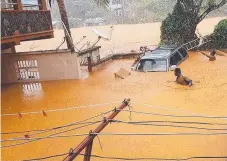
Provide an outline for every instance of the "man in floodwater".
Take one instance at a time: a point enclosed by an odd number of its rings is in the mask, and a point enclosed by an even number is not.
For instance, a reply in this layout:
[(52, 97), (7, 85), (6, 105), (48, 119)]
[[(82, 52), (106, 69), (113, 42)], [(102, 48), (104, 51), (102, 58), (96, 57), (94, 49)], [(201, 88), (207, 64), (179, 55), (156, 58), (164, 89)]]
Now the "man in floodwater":
[(177, 75), (176, 82), (179, 84), (184, 85), (188, 85), (189, 87), (192, 86), (192, 80), (187, 77), (183, 76), (181, 73), (181, 69), (180, 68), (176, 68), (174, 72), (175, 74), (176, 77)]
[(215, 61), (216, 60), (215, 53), (216, 55), (216, 51), (215, 50), (211, 50), (209, 55), (205, 53), (201, 52), (199, 53), (201, 53), (209, 58), (209, 61)]

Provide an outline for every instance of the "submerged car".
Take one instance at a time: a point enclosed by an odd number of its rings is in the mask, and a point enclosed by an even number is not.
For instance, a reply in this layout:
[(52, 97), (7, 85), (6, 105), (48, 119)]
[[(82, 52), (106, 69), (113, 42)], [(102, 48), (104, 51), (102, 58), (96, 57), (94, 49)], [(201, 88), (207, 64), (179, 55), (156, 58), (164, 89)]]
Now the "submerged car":
[(174, 70), (180, 63), (188, 58), (188, 54), (186, 50), (182, 47), (172, 46), (161, 46), (152, 51), (146, 52), (145, 51), (145, 55), (137, 62), (133, 68), (132, 66), (132, 70), (147, 72), (166, 72), (172, 70)]

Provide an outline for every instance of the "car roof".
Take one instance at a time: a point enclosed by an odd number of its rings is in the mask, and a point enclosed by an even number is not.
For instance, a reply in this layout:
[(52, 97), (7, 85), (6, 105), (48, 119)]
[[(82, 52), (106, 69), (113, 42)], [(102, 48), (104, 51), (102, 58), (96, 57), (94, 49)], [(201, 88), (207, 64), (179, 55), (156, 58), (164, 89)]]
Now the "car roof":
[(145, 51), (145, 56), (144, 56), (140, 59), (158, 59), (167, 58), (172, 55), (174, 50), (178, 48), (178, 46), (176, 45), (164, 45), (162, 46), (161, 46), (152, 51), (146, 52)]
[(172, 51), (171, 50), (163, 49), (157, 49), (151, 52), (147, 52), (146, 51), (145, 56), (144, 56), (140, 59), (154, 59), (157, 58), (155, 59), (160, 58), (166, 58), (171, 55)]

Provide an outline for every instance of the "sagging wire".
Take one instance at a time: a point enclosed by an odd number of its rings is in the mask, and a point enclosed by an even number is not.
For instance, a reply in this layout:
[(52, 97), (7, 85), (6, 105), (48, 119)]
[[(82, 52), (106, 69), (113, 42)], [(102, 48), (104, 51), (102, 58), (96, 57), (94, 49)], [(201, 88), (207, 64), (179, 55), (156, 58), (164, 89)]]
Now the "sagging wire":
[[(66, 108), (61, 108), (57, 109), (47, 110), (44, 112), (54, 112), (63, 111), (77, 109), (83, 108), (94, 107), (105, 105), (107, 105), (122, 102), (120, 101), (116, 101), (112, 102), (99, 104), (97, 104), (82, 106), (77, 106)], [(29, 114), (43, 114), (43, 111), (35, 111), (31, 112), (24, 112), (20, 113), (19, 114), (24, 115)], [(18, 113), (10, 113), (8, 114), (2, 114), (0, 115), (1, 117), (4, 116), (11, 116), (18, 115), (18, 114)]]
[(185, 128), (196, 129), (203, 130), (214, 131), (212, 130), (221, 131), (227, 131), (227, 127), (226, 129), (222, 128), (221, 129), (217, 128), (219, 129), (215, 128), (207, 128), (194, 126), (190, 126), (176, 125), (167, 125), (159, 124), (145, 123), (141, 123), (129, 122), (117, 120), (111, 120), (112, 122), (121, 123), (135, 125), (139, 126), (137, 125), (150, 126), (155, 126), (162, 127), (160, 126), (167, 127), (174, 127)]
[[(227, 156), (195, 156), (184, 158), (162, 158), (146, 157), (134, 158), (118, 157), (111, 157), (96, 155), (91, 155), (81, 154), (77, 154), (80, 156), (89, 156), (95, 158), (103, 159), (116, 160), (155, 160), (170, 161), (174, 161), (179, 160), (183, 161), (183, 160), (185, 161), (195, 159), (226, 159), (227, 157)], [(40, 158), (28, 159), (22, 161), (31, 161), (44, 160), (52, 158), (54, 158), (67, 155), (70, 153), (61, 153), (63, 154), (58, 154), (50, 156)], [(72, 151), (70, 154), (74, 154)]]
[[(95, 122), (94, 122), (81, 126), (67, 130), (60, 132), (49, 135), (50, 136), (54, 136), (58, 134), (64, 133), (78, 129), (86, 127), (97, 123), (101, 122), (103, 121), (97, 121)], [(29, 137), (31, 141), (32, 140), (36, 139), (34, 138), (30, 138), (30, 137), (35, 135), (28, 135), (30, 136), (23, 138), (25, 137), (21, 137), (13, 138), (9, 139), (1, 140), (1, 142), (13, 141), (24, 140), (29, 140)], [(47, 137), (40, 137), (37, 139), (45, 138)]]
[(132, 119), (132, 115), (131, 111), (132, 107), (129, 103), (128, 105), (129, 109), (129, 116), (130, 122)]
[(98, 140), (101, 150), (103, 150), (103, 147), (100, 140), (99, 136), (97, 135)]
[(47, 129), (31, 130), (24, 131), (14, 132), (4, 132), (0, 133), (1, 134), (12, 134), (21, 133), (36, 132), (47, 132), (58, 129), (71, 126), (76, 125), (84, 124), (88, 123), (92, 123), (90, 122), (86, 122), (86, 121), (96, 118), (100, 117), (102, 114), (107, 114), (113, 111), (111, 110), (105, 112), (104, 113), (93, 116), (80, 121), (75, 122), (67, 124), (60, 126), (55, 127)]
[[(174, 121), (158, 120), (151, 120), (147, 121), (132, 121), (134, 122), (130, 121), (129, 123), (138, 123), (136, 124), (145, 123), (167, 123), (182, 124), (197, 124), (202, 125), (200, 124), (205, 125), (220, 125), (227, 126), (227, 124), (223, 123), (218, 123), (202, 122), (193, 122), (185, 121), (187, 122), (181, 121)], [(115, 122), (115, 121), (117, 122), (122, 120), (117, 120), (111, 119), (113, 120), (109, 119), (111, 122)]]
[(114, 136), (192, 136), (207, 135), (214, 135), (212, 136), (219, 135), (227, 135), (227, 132), (220, 132), (216, 133), (90, 133), (94, 135), (99, 135)]
[(120, 110), (118, 111), (123, 111), (135, 113), (141, 114), (152, 115), (162, 116), (169, 117), (180, 117), (184, 118), (182, 117), (191, 118), (211, 118), (216, 119), (218, 118), (221, 119), (219, 118), (223, 119), (227, 119), (227, 116), (213, 116), (197, 115), (176, 115), (164, 114), (149, 112), (136, 111), (130, 110), (131, 111), (127, 110)]
[[(62, 135), (56, 135), (58, 136), (52, 135), (52, 136), (50, 135), (45, 137), (29, 138), (22, 138), (19, 140), (27, 140), (31, 142), (32, 141), (38, 140), (52, 138), (50, 139), (59, 138), (68, 138), (78, 136), (88, 136), (92, 135), (99, 136), (97, 135), (114, 136), (200, 136), (200, 135), (204, 136), (208, 135), (207, 136), (211, 135), (209, 136), (223, 135), (227, 135), (227, 132), (205, 133), (194, 133), (196, 132), (190, 133), (191, 132), (185, 133), (180, 133), (174, 132), (176, 133), (84, 133), (80, 134)], [(22, 143), (9, 145), (7, 146), (2, 146), (1, 148), (7, 147), (11, 147), (19, 145), (25, 144), (25, 142)]]

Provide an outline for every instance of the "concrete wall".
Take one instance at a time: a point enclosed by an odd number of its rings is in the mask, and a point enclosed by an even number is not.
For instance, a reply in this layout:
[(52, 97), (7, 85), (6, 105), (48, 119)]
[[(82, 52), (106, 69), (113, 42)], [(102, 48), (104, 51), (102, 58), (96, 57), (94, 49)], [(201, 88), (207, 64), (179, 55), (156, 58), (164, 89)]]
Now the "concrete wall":
[[(1, 71), (2, 69), (1, 76), (1, 80), (3, 84), (8, 83), (21, 82), (42, 81), (51, 80), (72, 79), (79, 79), (80, 77), (80, 68), (79, 61), (77, 55), (78, 54), (71, 54), (70, 52), (66, 51), (57, 52), (55, 51), (46, 51), (44, 52), (36, 52), (20, 53), (12, 54), (10, 53), (6, 54), (2, 54), (1, 61)], [(18, 80), (18, 78), (15, 67), (17, 61), (21, 61), (23, 60), (37, 60), (40, 79)]]
[(79, 53), (80, 57), (79, 55), (80, 63), (84, 62), (83, 61), (83, 60), (87, 60), (87, 57), (90, 56), (92, 61), (92, 63), (97, 63), (99, 61), (100, 55), (99, 47), (97, 47), (93, 49), (87, 49), (88, 51), (86, 53), (82, 54)]

